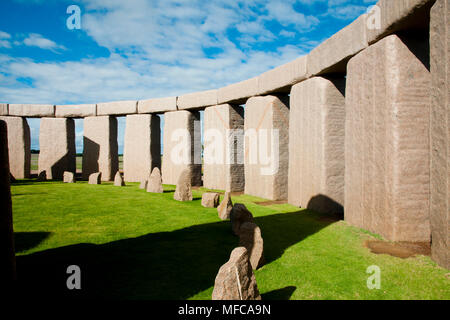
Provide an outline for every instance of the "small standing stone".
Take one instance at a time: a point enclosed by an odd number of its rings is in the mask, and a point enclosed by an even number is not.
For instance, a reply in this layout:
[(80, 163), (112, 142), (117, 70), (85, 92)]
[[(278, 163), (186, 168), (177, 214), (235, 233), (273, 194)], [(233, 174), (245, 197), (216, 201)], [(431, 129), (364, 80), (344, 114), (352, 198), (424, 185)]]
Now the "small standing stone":
[(39, 172), (38, 176), (37, 181), (46, 181), (47, 179), (46, 171), (44, 170), (40, 172)]
[(74, 173), (66, 171), (65, 171), (63, 175), (63, 182), (66, 183), (75, 183), (75, 177)]
[(119, 171), (118, 170), (115, 176), (114, 182), (114, 186), (125, 186), (125, 183), (123, 178)]
[(238, 203), (233, 206), (233, 207), (230, 214), (230, 218), (232, 227), (232, 230), (235, 235), (239, 235), (240, 229), (242, 224), (246, 222), (250, 222), (253, 223), (254, 221), (253, 217), (250, 211), (248, 211), (248, 210), (244, 204), (240, 204)]
[(201, 202), (203, 207), (214, 208), (216, 208), (219, 204), (220, 195), (217, 193), (203, 193), (202, 198), (202, 202)]
[(218, 212), (218, 215), (221, 220), (225, 220), (230, 219), (230, 214), (233, 207), (232, 200), (231, 202), (231, 197), (229, 192), (225, 192), (225, 194), (224, 198), (220, 204), (217, 208)]
[(214, 289), (212, 295), (212, 300), (261, 300), (261, 298), (249, 259), (247, 251), (244, 247), (238, 247), (233, 250), (231, 254), (228, 262), (221, 266), (215, 280)]
[(142, 189), (146, 190), (147, 189), (148, 181), (149, 180), (145, 180), (141, 181), (139, 188)]
[(147, 186), (147, 192), (156, 193), (163, 193), (163, 190), (161, 173), (158, 167), (155, 167), (152, 171), (152, 172), (149, 178)]
[(241, 225), (239, 233), (240, 240), (238, 245), (245, 247), (249, 255), (249, 259), (252, 267), (255, 270), (260, 267), (264, 264), (263, 241), (261, 230), (255, 223), (246, 222)]
[(178, 180), (178, 181), (174, 195), (174, 199), (178, 201), (192, 201), (193, 199), (192, 195), (191, 178), (191, 173), (189, 169), (185, 169), (181, 174)]
[(99, 172), (95, 173), (94, 173), (89, 176), (89, 184), (94, 184), (96, 185), (101, 184), (101, 173)]

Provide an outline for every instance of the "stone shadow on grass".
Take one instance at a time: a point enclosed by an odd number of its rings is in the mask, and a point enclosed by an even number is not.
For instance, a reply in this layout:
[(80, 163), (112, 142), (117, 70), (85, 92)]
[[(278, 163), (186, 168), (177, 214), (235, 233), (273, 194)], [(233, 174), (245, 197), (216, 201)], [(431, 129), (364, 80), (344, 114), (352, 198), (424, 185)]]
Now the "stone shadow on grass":
[(43, 241), (49, 237), (51, 233), (49, 232), (14, 232), (14, 240), (15, 252), (18, 253), (31, 249), (37, 246)]
[[(192, 226), (170, 232), (160, 232), (98, 245), (92, 244), (79, 244), (47, 250), (17, 257), (18, 285), (17, 298), (75, 298), (183, 300), (214, 286), (214, 281), (220, 266), (227, 262), (232, 249), (238, 246), (239, 239), (232, 234), (230, 222), (225, 221)], [(255, 222), (261, 227), (264, 240), (266, 264), (278, 259), (286, 249), (319, 231), (331, 223), (318, 220), (318, 214), (306, 211), (277, 214), (255, 218)], [(68, 290), (66, 286), (68, 275), (66, 271), (69, 265), (78, 265), (81, 270), (81, 290)], [(266, 297), (277, 299), (286, 298), (291, 289), (284, 288), (282, 292), (272, 292)]]
[(287, 287), (275, 290), (262, 294), (262, 300), (289, 300), (293, 293), (295, 292), (296, 288), (295, 286), (287, 286)]

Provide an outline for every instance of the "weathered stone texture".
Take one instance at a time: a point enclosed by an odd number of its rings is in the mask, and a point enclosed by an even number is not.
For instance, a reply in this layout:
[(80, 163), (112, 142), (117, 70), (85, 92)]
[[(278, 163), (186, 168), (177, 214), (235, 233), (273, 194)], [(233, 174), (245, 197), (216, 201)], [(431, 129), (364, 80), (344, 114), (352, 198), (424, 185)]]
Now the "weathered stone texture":
[(95, 173), (93, 173), (89, 175), (89, 177), (88, 184), (92, 184), (95, 185), (101, 184), (101, 175), (103, 175), (99, 172)]
[(0, 120), (0, 281), (2, 285), (0, 290), (7, 296), (11, 294), (10, 290), (14, 280), (16, 279), (16, 268), (13, 229), (12, 206), (10, 184), (10, 175), (8, 149), (8, 139), (7, 126), (6, 122)]
[(153, 168), (161, 165), (160, 127), (160, 118), (156, 115), (143, 115), (128, 115), (126, 118), (126, 124), (124, 150), (123, 159), (124, 179), (128, 182), (139, 182), (146, 178), (150, 175)]
[(232, 208), (230, 214), (230, 220), (232, 228), (232, 230), (235, 235), (239, 235), (240, 231), (241, 225), (246, 222), (250, 222), (253, 223), (254, 221), (252, 213), (248, 210), (244, 204), (236, 203)]
[(201, 203), (203, 207), (214, 208), (218, 207), (219, 203), (220, 196), (219, 193), (203, 193), (202, 196), (202, 201)]
[(450, 83), (449, 79), (450, 73), (450, 40), (449, 36), (450, 32), (450, 0), (438, 0), (431, 11), (430, 39), (431, 49), (431, 66), (432, 84), (431, 95), (432, 99), (431, 116), (431, 183), (430, 212), (432, 239), (432, 258), (440, 264), (450, 270), (450, 209), (449, 205), (450, 199), (450, 192), (449, 188), (450, 178), (450, 109), (449, 105), (450, 97)]
[(75, 133), (75, 124), (73, 119), (59, 118), (42, 118), (40, 125), (40, 132), (39, 136), (40, 150), (38, 162), (39, 164), (39, 172), (46, 171), (46, 178), (50, 180), (63, 180), (64, 171), (76, 172), (76, 166)]
[(345, 162), (345, 218), (350, 224), (367, 229), (393, 241), (430, 241), (429, 207), (430, 165), (429, 159), (430, 81), (430, 73), (404, 43), (397, 36), (392, 35), (371, 46), (350, 60), (348, 67), (346, 93), (346, 139)]
[(248, 194), (272, 200), (278, 200), (287, 199), (288, 193), (288, 173), (289, 151), (289, 108), (278, 98), (274, 96), (267, 96), (263, 97), (256, 97), (248, 99), (245, 109), (245, 149), (244, 154), (245, 176), (245, 193)]
[(285, 92), (289, 92), (291, 86), (301, 81), (302, 81), (308, 77), (307, 70), (307, 56), (303, 56), (295, 60), (273, 69), (266, 72), (259, 76), (259, 85), (258, 92), (260, 95), (280, 91)]
[(209, 90), (207, 91), (197, 92), (184, 95), (178, 97), (177, 101), (177, 105), (179, 110), (188, 109), (193, 109), (200, 108), (208, 106), (217, 105), (218, 103), (218, 90)]
[(366, 35), (366, 15), (362, 15), (358, 19), (329, 38), (313, 50), (312, 50), (308, 56), (308, 74), (313, 75), (320, 75), (330, 72), (345, 71), (345, 63), (341, 63), (353, 56), (368, 46)]
[(250, 97), (254, 96), (258, 94), (258, 78), (256, 77), (236, 83), (227, 86), (219, 89), (217, 94), (218, 104), (231, 103), (243, 103)]
[(200, 120), (200, 116), (198, 112), (182, 111), (169, 112), (164, 114), (163, 154), (162, 169), (163, 184), (177, 184), (180, 174), (186, 169), (191, 170), (192, 185), (197, 186), (201, 185), (201, 143)]
[(152, 171), (152, 172), (148, 180), (146, 190), (147, 192), (156, 193), (163, 193), (162, 178), (161, 173), (158, 167), (155, 167)]
[(345, 150), (344, 146), (345, 140), (345, 99), (342, 91), (345, 89), (345, 79), (330, 80), (320, 77), (314, 77), (292, 87), (290, 98), (289, 151), (289, 184), (288, 199), (290, 204), (326, 213), (343, 213), (344, 192)]
[(172, 111), (176, 111), (177, 109), (177, 97), (169, 97), (165, 98), (158, 98), (138, 101), (138, 114), (153, 113), (158, 113)]
[(72, 172), (65, 171), (63, 177), (63, 182), (66, 183), (75, 183), (76, 181), (75, 176), (76, 175)]
[(140, 183), (140, 184), (139, 188), (142, 189), (146, 190), (148, 186), (148, 181), (146, 178), (144, 181), (143, 179)]
[(5, 104), (1, 103), (0, 106), (0, 116), (7, 116), (8, 114), (8, 104)]
[(212, 295), (212, 300), (262, 300), (257, 286), (256, 281), (250, 262), (249, 264), (249, 257), (247, 251), (244, 247), (238, 247), (232, 251), (229, 261), (220, 268), (215, 280), (214, 289)]
[(174, 199), (178, 201), (192, 201), (193, 199), (192, 195), (191, 176), (191, 172), (189, 169), (185, 169), (181, 174), (179, 177), (174, 195)]
[(15, 179), (22, 179), (30, 177), (31, 153), (31, 149), (30, 130), (26, 119), (19, 117), (0, 117), (0, 120), (6, 121), (8, 134), (9, 164), (10, 172)]
[(117, 172), (114, 179), (114, 186), (118, 186), (120, 187), (125, 186), (125, 182), (120, 172), (118, 170)]
[(34, 104), (36, 105), (28, 104), (9, 104), (9, 108), (8, 113), (10, 116), (29, 117), (54, 117), (55, 109), (54, 105), (42, 105)]
[(243, 146), (244, 124), (243, 111), (242, 107), (235, 107), (227, 104), (205, 108), (204, 116), (204, 169), (203, 184), (206, 188), (230, 191), (243, 191), (245, 184), (243, 157)]
[(99, 116), (118, 115), (123, 115), (136, 114), (137, 112), (137, 101), (115, 101), (117, 102), (98, 103), (97, 106), (97, 115)]
[(260, 228), (254, 223), (246, 222), (241, 225), (239, 232), (239, 246), (246, 248), (248, 253), (250, 262), (253, 270), (256, 270), (264, 264), (264, 252), (263, 240)]
[(117, 125), (117, 121), (116, 117), (102, 116), (100, 117), (88, 117), (84, 119), (84, 144), (82, 164), (83, 175), (83, 179), (87, 179), (91, 173), (101, 172), (103, 181), (112, 181), (118, 169), (119, 164), (118, 160)]
[(60, 118), (81, 118), (93, 116), (96, 116), (96, 104), (84, 104), (82, 105), (56, 105), (55, 108), (55, 117)]
[(233, 206), (230, 193), (226, 191), (223, 199), (219, 206), (217, 207), (218, 213), (219, 218), (222, 220), (226, 220), (230, 219), (231, 209), (232, 211)]

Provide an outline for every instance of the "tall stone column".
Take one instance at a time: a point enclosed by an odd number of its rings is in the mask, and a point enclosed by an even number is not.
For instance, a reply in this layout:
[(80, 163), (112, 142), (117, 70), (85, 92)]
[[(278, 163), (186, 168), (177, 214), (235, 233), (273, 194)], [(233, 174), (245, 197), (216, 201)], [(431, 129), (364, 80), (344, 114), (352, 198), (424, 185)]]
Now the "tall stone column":
[(83, 159), (82, 163), (83, 169), (83, 179), (88, 179), (89, 175), (96, 172), (101, 172), (102, 180), (105, 181), (112, 181), (119, 168), (118, 155), (117, 128), (117, 119), (112, 116), (100, 116), (96, 117), (88, 117), (84, 119), (84, 140)]
[(127, 115), (126, 120), (125, 140), (123, 160), (124, 172), (124, 177), (125, 181), (134, 182), (139, 182), (148, 178), (153, 168), (161, 166), (161, 154), (160, 131), (160, 118), (156, 115), (144, 114), (142, 115)]
[(397, 35), (391, 35), (364, 50), (349, 61), (347, 69), (346, 100), (346, 139), (345, 162), (345, 219), (351, 224), (379, 234), (391, 241), (430, 241), (429, 201), (430, 181), (430, 146), (429, 139), (430, 103), (430, 73), (425, 66), (418, 58), (421, 52), (411, 52), (415, 49), (410, 42), (407, 46)]
[(288, 106), (275, 96), (266, 96), (264, 97), (253, 97), (248, 100), (245, 107), (245, 115), (244, 126), (245, 134), (244, 145), (245, 193), (251, 195), (272, 200), (280, 200), (287, 199), (288, 193), (288, 174), (289, 152), (289, 110)]
[(10, 164), (10, 171), (13, 177), (17, 179), (30, 178), (31, 156), (31, 145), (30, 130), (26, 118), (18, 117), (11, 117), (0, 117), (0, 119), (6, 122), (8, 129), (8, 144)]
[(450, 195), (449, 189), (450, 175), (450, 113), (449, 100), (450, 102), (449, 80), (450, 72), (449, 68), (450, 64), (450, 0), (438, 0), (434, 5), (431, 11), (431, 16), (430, 37), (432, 86), (431, 93), (432, 98), (431, 113), (431, 194), (430, 200), (431, 204), (430, 209), (432, 240), (432, 258), (446, 268), (450, 269), (450, 232), (449, 213), (450, 209), (449, 205)]
[(204, 112), (204, 169), (203, 184), (205, 188), (232, 191), (243, 191), (245, 185), (244, 170), (243, 147), (244, 125), (243, 108), (238, 106), (233, 106), (225, 104), (206, 108)]
[(201, 144), (200, 117), (198, 112), (193, 112), (181, 110), (181, 111), (168, 112), (164, 114), (163, 154), (162, 165), (162, 178), (164, 184), (177, 184), (180, 174), (186, 169), (191, 170), (192, 185), (197, 186), (201, 185)]
[(289, 146), (289, 186), (288, 199), (290, 204), (312, 209), (319, 212), (343, 214), (344, 192), (345, 150), (344, 146), (345, 140), (345, 99), (343, 93), (345, 86), (345, 79), (330, 80), (320, 77), (315, 77), (295, 85), (291, 88), (290, 103)]
[(76, 173), (76, 160), (75, 137), (75, 124), (73, 119), (67, 118), (41, 118), (39, 140), (40, 144), (39, 165), (39, 173), (45, 171), (46, 177), (47, 179), (62, 180), (64, 172), (65, 171)]
[(10, 295), (12, 292), (8, 290), (11, 286), (16, 277), (16, 269), (14, 243), (13, 232), (12, 207), (10, 187), (10, 175), (8, 151), (7, 125), (5, 121), (0, 120), (0, 275), (1, 289), (6, 295)]

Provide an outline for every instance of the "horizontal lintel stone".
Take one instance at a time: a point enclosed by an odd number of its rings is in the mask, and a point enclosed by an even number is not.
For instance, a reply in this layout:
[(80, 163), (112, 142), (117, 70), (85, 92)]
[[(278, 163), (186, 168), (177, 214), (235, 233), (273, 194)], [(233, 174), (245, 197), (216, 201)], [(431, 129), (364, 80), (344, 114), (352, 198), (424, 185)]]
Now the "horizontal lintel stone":
[(231, 103), (233, 102), (238, 103), (244, 103), (250, 97), (258, 95), (258, 77), (253, 78), (236, 83), (227, 86), (219, 89), (217, 94), (218, 104)]
[(81, 105), (57, 105), (55, 108), (55, 117), (60, 118), (82, 118), (92, 116), (96, 116), (96, 104), (83, 104)]
[(177, 97), (167, 97), (165, 98), (158, 98), (138, 101), (138, 113), (142, 114), (149, 113), (155, 113), (172, 111), (176, 111), (177, 109)]
[(8, 104), (0, 103), (0, 116), (7, 116), (8, 114)]
[(54, 117), (55, 111), (55, 105), (33, 104), (9, 104), (8, 115), (12, 116), (27, 117)]
[(209, 91), (204, 91), (187, 94), (178, 97), (177, 101), (177, 105), (179, 110), (200, 108), (210, 106), (217, 105), (218, 97), (218, 90), (207, 90)]
[(97, 116), (117, 115), (121, 115), (136, 114), (137, 112), (137, 101), (116, 101), (114, 102), (98, 103), (97, 106)]

